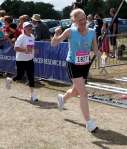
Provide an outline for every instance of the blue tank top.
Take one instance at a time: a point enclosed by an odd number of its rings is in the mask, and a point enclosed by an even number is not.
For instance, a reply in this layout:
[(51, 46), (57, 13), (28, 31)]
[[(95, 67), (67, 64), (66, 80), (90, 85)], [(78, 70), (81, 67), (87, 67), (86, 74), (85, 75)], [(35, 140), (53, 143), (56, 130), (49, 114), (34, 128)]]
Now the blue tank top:
[(76, 52), (80, 51), (89, 52), (90, 52), (90, 51), (92, 48), (92, 43), (96, 35), (95, 31), (92, 29), (88, 29), (88, 31), (86, 35), (81, 35), (78, 30), (77, 27), (71, 27), (70, 30), (69, 45), (69, 49), (66, 60), (69, 62), (73, 63), (74, 64), (75, 64), (76, 54)]

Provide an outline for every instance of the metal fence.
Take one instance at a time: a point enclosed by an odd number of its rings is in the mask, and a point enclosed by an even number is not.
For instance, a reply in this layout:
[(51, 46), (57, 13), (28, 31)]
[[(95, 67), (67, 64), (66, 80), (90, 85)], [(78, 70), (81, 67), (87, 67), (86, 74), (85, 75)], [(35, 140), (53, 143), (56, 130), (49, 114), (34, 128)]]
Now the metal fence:
[[(125, 34), (110, 35), (106, 35), (105, 40), (104, 38), (102, 45), (101, 43), (101, 48), (99, 48), (99, 56), (97, 57), (96, 58), (92, 65), (92, 68), (95, 69), (110, 67), (121, 65), (123, 65), (127, 64), (127, 33), (123, 33)], [(112, 46), (111, 43), (112, 37), (115, 37), (116, 39), (116, 46)], [(101, 42), (101, 37), (98, 38), (98, 43)], [(106, 49), (107, 48), (109, 49)]]

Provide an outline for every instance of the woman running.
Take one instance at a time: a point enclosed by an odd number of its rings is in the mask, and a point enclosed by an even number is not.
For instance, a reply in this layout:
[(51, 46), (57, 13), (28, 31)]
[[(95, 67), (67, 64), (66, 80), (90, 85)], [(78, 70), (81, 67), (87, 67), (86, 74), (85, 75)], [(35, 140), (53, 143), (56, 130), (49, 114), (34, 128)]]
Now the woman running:
[(69, 98), (74, 97), (78, 95), (80, 96), (80, 106), (83, 116), (85, 120), (85, 124), (88, 131), (93, 132), (97, 129), (95, 122), (91, 119), (89, 111), (88, 98), (87, 90), (86, 89), (85, 85), (85, 81), (87, 78), (88, 73), (89, 69), (90, 57), (90, 52), (91, 48), (93, 49), (96, 54), (98, 50), (96, 39), (96, 34), (94, 30), (92, 29), (88, 29), (86, 26), (86, 16), (85, 12), (81, 9), (73, 9), (70, 15), (73, 23), (71, 27), (67, 29), (62, 33), (61, 29), (59, 26), (55, 31), (55, 33), (51, 43), (54, 46), (58, 45), (61, 42), (67, 38), (69, 39), (69, 49), (66, 60), (67, 62), (67, 66), (69, 75), (73, 83), (72, 88), (67, 91), (64, 95), (60, 94), (58, 96), (58, 106), (61, 111), (64, 107), (64, 104)]

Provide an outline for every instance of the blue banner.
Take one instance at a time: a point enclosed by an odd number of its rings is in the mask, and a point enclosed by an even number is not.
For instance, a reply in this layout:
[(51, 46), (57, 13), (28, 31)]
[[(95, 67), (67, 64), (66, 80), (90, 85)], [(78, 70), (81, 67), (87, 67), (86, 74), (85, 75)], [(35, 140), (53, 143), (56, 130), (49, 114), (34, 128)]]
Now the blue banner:
[[(66, 66), (66, 61), (65, 61), (68, 49), (68, 43), (61, 43), (56, 47), (51, 47), (51, 46), (50, 42), (45, 41), (43, 42), (38, 42), (38, 40), (35, 44), (35, 56), (34, 60), (35, 64), (35, 77), (37, 77), (52, 80), (66, 82), (70, 82), (70, 80), (67, 73)], [(8, 42), (6, 40), (3, 45), (4, 45), (0, 51), (0, 71), (14, 74), (16, 73), (15, 56), (15, 52), (12, 45)]]
[(9, 41), (5, 40), (6, 41), (0, 41), (0, 72), (5, 72), (15, 74), (16, 70), (15, 59), (15, 52), (13, 48), (13, 46)]

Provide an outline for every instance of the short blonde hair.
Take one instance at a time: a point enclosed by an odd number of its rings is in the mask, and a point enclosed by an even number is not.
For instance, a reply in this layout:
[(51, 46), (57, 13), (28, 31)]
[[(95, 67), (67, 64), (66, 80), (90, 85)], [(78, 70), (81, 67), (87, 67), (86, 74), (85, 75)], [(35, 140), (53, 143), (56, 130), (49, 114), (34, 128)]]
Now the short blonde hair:
[(79, 8), (72, 10), (71, 14), (70, 12), (70, 16), (72, 20), (73, 21), (74, 21), (76, 17), (77, 18), (80, 14), (82, 14), (86, 16), (85, 12), (81, 9)]
[(0, 17), (4, 17), (6, 15), (6, 11), (4, 10), (0, 10)]
[(19, 20), (25, 22), (29, 20), (29, 16), (25, 14), (23, 16), (22, 14), (19, 18)]

